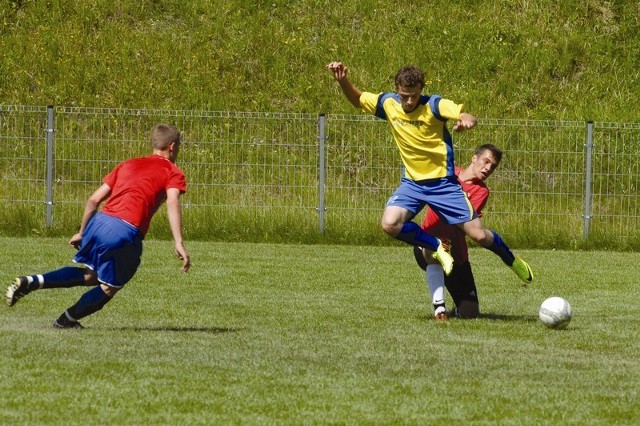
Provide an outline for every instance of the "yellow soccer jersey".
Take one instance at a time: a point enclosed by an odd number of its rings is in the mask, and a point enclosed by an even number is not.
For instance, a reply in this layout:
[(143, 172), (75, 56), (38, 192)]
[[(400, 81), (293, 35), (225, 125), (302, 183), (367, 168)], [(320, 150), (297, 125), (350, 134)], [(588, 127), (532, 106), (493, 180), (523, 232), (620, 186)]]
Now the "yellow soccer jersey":
[(387, 121), (391, 126), (393, 137), (399, 149), (405, 169), (405, 176), (415, 181), (440, 178), (447, 176), (454, 176), (454, 155), (451, 135), (446, 128), (446, 119), (458, 120), (464, 106), (443, 98), (437, 95), (422, 95), (419, 104), (414, 111), (407, 113), (403, 110), (399, 95), (395, 93), (383, 93), (377, 94), (365, 92), (360, 96), (360, 102), (363, 110)]

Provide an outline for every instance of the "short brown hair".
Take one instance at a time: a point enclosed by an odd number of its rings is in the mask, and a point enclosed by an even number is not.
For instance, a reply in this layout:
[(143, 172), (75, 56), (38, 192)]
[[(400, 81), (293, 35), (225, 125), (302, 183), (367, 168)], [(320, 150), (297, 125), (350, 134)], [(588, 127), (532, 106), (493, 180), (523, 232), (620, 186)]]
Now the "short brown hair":
[(173, 142), (180, 143), (180, 133), (175, 126), (170, 125), (166, 124), (159, 124), (154, 126), (151, 132), (151, 145), (153, 149), (163, 150), (167, 149), (169, 145)]
[(396, 75), (395, 80), (396, 87), (413, 87), (420, 86), (420, 88), (424, 88), (425, 83), (424, 74), (421, 69), (414, 65), (405, 66), (400, 69)]
[(503, 153), (502, 152), (498, 147), (492, 144), (488, 143), (489, 144), (484, 144), (476, 148), (474, 155), (478, 156), (482, 155), (485, 151), (491, 151), (491, 152), (497, 163), (501, 163)]

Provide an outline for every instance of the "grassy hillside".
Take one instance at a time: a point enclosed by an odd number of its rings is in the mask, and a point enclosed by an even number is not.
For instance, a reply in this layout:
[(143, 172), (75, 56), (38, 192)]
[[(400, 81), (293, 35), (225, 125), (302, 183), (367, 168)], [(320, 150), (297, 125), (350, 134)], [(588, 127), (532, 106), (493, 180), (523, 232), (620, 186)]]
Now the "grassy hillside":
[(353, 112), (347, 102), (343, 100), (324, 65), (335, 58), (349, 65), (353, 81), (362, 89), (377, 91), (392, 89), (392, 78), (399, 66), (415, 62), (427, 71), (428, 90), (466, 104), (468, 109), (481, 117), (583, 119), (611, 121), (637, 121), (640, 80), (640, 4), (636, 1), (569, 0), (565, 1), (433, 1), (408, 4), (382, 1), (272, 0), (267, 1), (225, 0), (159, 1), (143, 0), (0, 0), (0, 103), (254, 111)]

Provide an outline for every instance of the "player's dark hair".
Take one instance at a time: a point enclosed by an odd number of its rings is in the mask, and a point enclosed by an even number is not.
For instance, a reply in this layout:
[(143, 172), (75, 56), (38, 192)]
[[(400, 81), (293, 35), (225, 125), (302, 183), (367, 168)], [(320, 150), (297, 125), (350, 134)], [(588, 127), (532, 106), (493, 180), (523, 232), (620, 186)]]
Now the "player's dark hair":
[(476, 148), (476, 149), (473, 155), (478, 156), (482, 155), (486, 150), (490, 151), (497, 162), (500, 163), (502, 158), (503, 153), (502, 152), (498, 147), (492, 144), (488, 143), (489, 144), (484, 144)]
[(396, 87), (413, 87), (420, 86), (420, 88), (424, 88), (425, 82), (424, 72), (414, 65), (410, 65), (401, 68), (398, 72), (395, 77), (395, 81)]
[(166, 124), (159, 124), (154, 126), (151, 132), (151, 145), (154, 149), (165, 150), (173, 142), (180, 143), (180, 133), (175, 126), (170, 125)]

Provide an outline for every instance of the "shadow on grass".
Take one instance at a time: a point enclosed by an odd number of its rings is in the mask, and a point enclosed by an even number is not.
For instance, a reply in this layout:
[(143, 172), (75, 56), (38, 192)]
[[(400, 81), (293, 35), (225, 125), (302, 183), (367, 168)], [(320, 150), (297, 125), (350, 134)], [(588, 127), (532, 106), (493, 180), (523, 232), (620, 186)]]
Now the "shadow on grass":
[[(512, 315), (506, 314), (484, 313), (480, 313), (479, 318), (471, 318), (465, 319), (454, 316), (456, 315), (452, 312), (448, 312), (449, 320), (460, 321), (486, 320), (495, 321), (518, 322), (538, 322), (538, 316), (524, 315)], [(422, 315), (418, 317), (421, 320), (433, 320), (433, 316), (427, 315)]]
[(108, 329), (116, 331), (126, 331), (149, 332), (167, 332), (190, 333), (203, 333), (216, 334), (236, 332), (241, 331), (242, 329), (218, 327), (191, 327), (169, 326), (150, 326), (146, 327), (140, 326), (124, 326), (122, 327), (109, 327)]
[(481, 313), (478, 319), (482, 319), (500, 321), (505, 321), (528, 322), (538, 322), (538, 316), (526, 315), (511, 315), (505, 314), (485, 313), (487, 314)]

